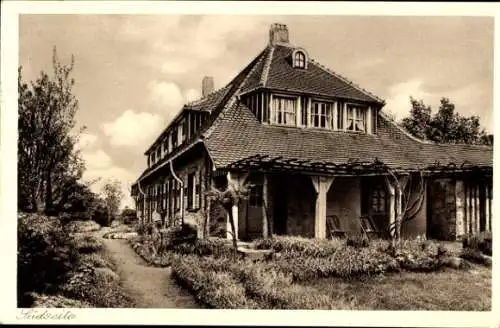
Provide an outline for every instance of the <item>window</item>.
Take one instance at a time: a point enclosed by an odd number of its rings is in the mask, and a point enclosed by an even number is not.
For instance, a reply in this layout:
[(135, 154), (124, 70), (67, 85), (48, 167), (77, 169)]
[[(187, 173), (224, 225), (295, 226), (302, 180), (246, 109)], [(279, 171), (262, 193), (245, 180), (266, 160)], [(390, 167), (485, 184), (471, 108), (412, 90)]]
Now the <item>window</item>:
[(352, 131), (366, 131), (366, 112), (367, 108), (358, 106), (348, 105), (347, 110), (347, 130)]
[(333, 103), (317, 102), (312, 102), (311, 111), (311, 125), (314, 127), (324, 128), (331, 129), (333, 128)]
[(168, 137), (164, 140), (163, 145), (163, 150), (164, 154), (167, 154), (168, 152)]
[(171, 137), (172, 149), (173, 151), (177, 146), (178, 140), (178, 136), (177, 127), (174, 127), (172, 133)]
[(293, 67), (298, 68), (305, 68), (306, 58), (305, 53), (301, 51), (296, 51), (294, 54), (293, 62), (294, 61)]
[(158, 161), (161, 159), (161, 154), (162, 156), (161, 151), (161, 146), (159, 146), (157, 150), (157, 156), (156, 154)]
[(371, 199), (371, 209), (373, 214), (382, 214), (386, 213), (386, 195), (385, 188), (381, 185), (379, 185), (372, 190)]
[(295, 98), (273, 96), (273, 102), (271, 112), (271, 123), (277, 124), (290, 125), (296, 125), (296, 115), (297, 99)]
[(152, 156), (151, 162), (152, 162), (153, 165), (156, 161), (156, 155), (154, 151), (151, 156)]
[(259, 207), (262, 206), (263, 192), (263, 186), (261, 185), (255, 185), (250, 188), (249, 193), (249, 199), (248, 197), (249, 202), (249, 206)]

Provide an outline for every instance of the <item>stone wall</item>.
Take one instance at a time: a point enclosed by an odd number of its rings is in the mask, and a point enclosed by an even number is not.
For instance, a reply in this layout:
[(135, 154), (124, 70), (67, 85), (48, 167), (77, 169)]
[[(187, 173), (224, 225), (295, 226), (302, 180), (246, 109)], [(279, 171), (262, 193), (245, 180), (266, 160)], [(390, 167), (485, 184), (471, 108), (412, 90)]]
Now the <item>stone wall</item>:
[(327, 195), (327, 216), (335, 215), (340, 218), (341, 229), (349, 233), (359, 233), (361, 230), (361, 224), (360, 220), (361, 212), (361, 178), (355, 177), (337, 177), (334, 180)]
[(429, 212), (429, 219), (428, 226), (429, 230), (427, 234), (430, 238), (442, 240), (455, 240), (457, 236), (456, 233), (456, 197), (455, 193), (456, 189), (456, 181), (450, 178), (441, 178), (437, 179), (429, 180), (429, 195), (428, 193), (430, 207)]
[(290, 179), (289, 179), (287, 192), (288, 196), (288, 207), (287, 230), (287, 235), (293, 235), (314, 238), (315, 210), (316, 193), (310, 177), (297, 175)]
[[(424, 193), (422, 205), (420, 209), (412, 220), (403, 223), (401, 229), (401, 234), (403, 238), (414, 238), (418, 236), (425, 236), (427, 231), (427, 191), (424, 189)], [(418, 196), (418, 190), (414, 190), (409, 194), (410, 202), (414, 202)]]

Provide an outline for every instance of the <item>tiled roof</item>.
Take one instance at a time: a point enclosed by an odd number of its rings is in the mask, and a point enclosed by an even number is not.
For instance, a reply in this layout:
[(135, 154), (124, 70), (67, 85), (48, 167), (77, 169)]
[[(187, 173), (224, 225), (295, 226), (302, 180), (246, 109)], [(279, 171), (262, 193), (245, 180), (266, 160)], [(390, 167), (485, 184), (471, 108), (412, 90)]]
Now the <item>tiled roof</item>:
[(291, 60), (291, 55), (295, 48), (282, 45), (276, 45), (266, 49), (266, 60), (259, 64), (258, 68), (254, 72), (248, 79), (246, 84), (242, 88), (242, 92), (247, 92), (259, 87), (263, 87), (271, 89), (294, 91), (302, 93), (307, 93), (370, 102), (384, 103), (380, 98), (379, 98), (349, 81), (345, 78), (314, 61), (309, 60), (307, 69), (297, 69), (292, 67)]
[(343, 164), (351, 160), (366, 162), (372, 162), (378, 160), (395, 169), (411, 169), (424, 168), (433, 164), (438, 160), (443, 166), (452, 162), (459, 165), (466, 161), (473, 165), (492, 165), (492, 149), (480, 146), (460, 145), (440, 145), (419, 142), (410, 137), (383, 117), (379, 116), (377, 135), (287, 127), (261, 124), (245, 105), (238, 103), (228, 110), (222, 119), (216, 122), (212, 134), (204, 141), (217, 167), (224, 167), (233, 162), (255, 155), (264, 155), (286, 159), (294, 159)]
[(184, 106), (187, 109), (197, 111), (206, 111), (211, 112), (219, 105), (221, 101), (230, 89), (231, 85), (230, 83), (224, 87), (218, 90), (213, 92), (202, 98), (189, 103)]
[(198, 135), (194, 136), (189, 143), (182, 145), (160, 162), (145, 170), (141, 177), (148, 175), (169, 160), (175, 157), (201, 139), (209, 151), (216, 167), (224, 167), (236, 161), (257, 155), (264, 155), (286, 159), (295, 159), (338, 164), (344, 164), (350, 161), (373, 162), (377, 160), (395, 169), (419, 169), (427, 167), (438, 162), (442, 165), (453, 163), (460, 165), (465, 162), (478, 166), (493, 166), (493, 151), (491, 147), (451, 144), (442, 145), (422, 142), (410, 135), (383, 116), (378, 116), (377, 135), (336, 131), (330, 131), (306, 128), (289, 127), (261, 124), (245, 105), (238, 100), (238, 95), (261, 87), (305, 93), (319, 94), (382, 104), (382, 100), (335, 73), (315, 62), (309, 60), (307, 69), (293, 69), (288, 61), (293, 48), (277, 45), (266, 48), (225, 87), (200, 100), (186, 105), (187, 109), (207, 111), (211, 113)]

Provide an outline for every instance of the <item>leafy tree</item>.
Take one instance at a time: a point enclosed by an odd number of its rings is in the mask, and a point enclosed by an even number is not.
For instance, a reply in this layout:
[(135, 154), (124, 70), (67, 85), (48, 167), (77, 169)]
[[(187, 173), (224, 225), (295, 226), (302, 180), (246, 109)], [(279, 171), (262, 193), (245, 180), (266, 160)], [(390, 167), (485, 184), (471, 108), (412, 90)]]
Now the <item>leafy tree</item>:
[(402, 126), (409, 132), (416, 137), (422, 139), (426, 139), (429, 134), (430, 125), (431, 119), (431, 107), (424, 104), (422, 100), (418, 101), (410, 96), (410, 101), (412, 106), (409, 117), (405, 117), (402, 121)]
[(112, 220), (118, 216), (119, 208), (123, 197), (123, 193), (120, 182), (117, 180), (109, 180), (102, 186), (102, 192), (104, 199), (103, 199), (106, 207), (108, 220), (108, 224)]
[(437, 112), (433, 117), (431, 114), (431, 107), (424, 104), (422, 100), (418, 100), (410, 97), (411, 106), (410, 115), (401, 121), (401, 125), (411, 134), (418, 138), (432, 141), (440, 143), (453, 143), (480, 144), (493, 145), (493, 135), (488, 133), (481, 127), (478, 116), (465, 117), (455, 111), (455, 105), (447, 98), (442, 98), (440, 102), (440, 106)]
[(53, 58), (53, 72), (52, 77), (42, 71), (36, 81), (28, 84), (22, 79), (22, 67), (18, 68), (18, 105), (19, 109), (18, 124), (18, 206), (21, 210), (36, 211), (54, 211), (63, 196), (66, 188), (73, 185), (82, 175), (84, 168), (84, 164), (75, 148), (78, 138), (78, 133), (71, 132), (76, 125), (74, 117), (78, 108), (78, 102), (72, 92), (74, 81), (70, 76), (74, 66), (74, 60), (73, 56), (70, 65), (63, 65), (59, 61), (54, 47)]

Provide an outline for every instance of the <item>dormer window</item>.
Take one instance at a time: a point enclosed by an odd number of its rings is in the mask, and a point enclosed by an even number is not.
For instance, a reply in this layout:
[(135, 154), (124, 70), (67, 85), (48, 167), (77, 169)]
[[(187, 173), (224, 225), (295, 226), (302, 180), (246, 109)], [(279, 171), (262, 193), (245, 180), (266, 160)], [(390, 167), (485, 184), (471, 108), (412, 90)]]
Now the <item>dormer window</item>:
[(367, 108), (363, 106), (351, 105), (347, 105), (347, 125), (346, 127), (348, 131), (355, 131), (366, 132), (366, 116)]
[(313, 101), (311, 108), (311, 126), (320, 128), (333, 129), (334, 125), (333, 103), (325, 102)]
[(307, 67), (307, 55), (305, 51), (301, 49), (296, 49), (292, 54), (292, 67), (297, 68), (306, 69)]
[(271, 111), (271, 124), (292, 125), (296, 125), (297, 97), (273, 96)]

